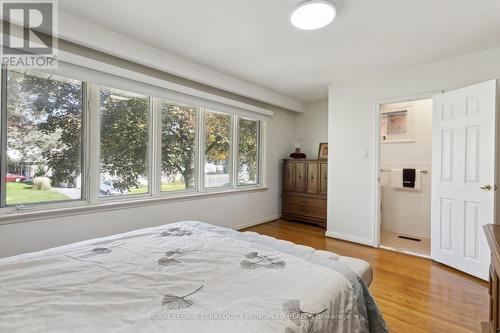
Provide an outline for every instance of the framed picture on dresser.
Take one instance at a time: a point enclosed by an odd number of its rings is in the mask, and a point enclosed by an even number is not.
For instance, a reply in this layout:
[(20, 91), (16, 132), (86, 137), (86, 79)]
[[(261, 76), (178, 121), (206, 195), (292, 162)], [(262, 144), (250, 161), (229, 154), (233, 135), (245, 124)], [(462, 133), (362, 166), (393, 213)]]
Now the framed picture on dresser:
[(318, 160), (327, 160), (328, 158), (328, 143), (320, 143), (319, 146), (318, 156)]

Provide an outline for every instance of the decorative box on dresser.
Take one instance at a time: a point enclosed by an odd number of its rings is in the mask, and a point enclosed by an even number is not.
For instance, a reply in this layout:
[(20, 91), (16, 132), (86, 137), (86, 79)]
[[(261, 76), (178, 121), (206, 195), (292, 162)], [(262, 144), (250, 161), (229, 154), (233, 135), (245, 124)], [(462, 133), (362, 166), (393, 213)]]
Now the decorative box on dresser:
[(288, 159), (283, 159), (283, 166), (282, 215), (282, 219), (287, 220), (294, 220), (313, 223), (326, 228), (327, 208), (327, 162), (320, 160), (306, 160), (302, 159), (298, 160)]
[(482, 333), (489, 333), (500, 332), (500, 307), (499, 301), (500, 291), (499, 286), (500, 264), (500, 225), (486, 224), (488, 225), (483, 226), (491, 253), (491, 260), (489, 278), (489, 322), (482, 322)]

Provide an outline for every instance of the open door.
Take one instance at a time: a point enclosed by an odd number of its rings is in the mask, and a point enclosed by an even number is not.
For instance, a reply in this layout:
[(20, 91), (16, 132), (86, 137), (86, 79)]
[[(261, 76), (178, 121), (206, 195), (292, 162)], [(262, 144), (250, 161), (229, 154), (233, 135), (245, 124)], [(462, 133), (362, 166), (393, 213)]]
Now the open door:
[(496, 120), (496, 79), (461, 89), (434, 96), (433, 103), (432, 205), (431, 222), (431, 255), (434, 260), (483, 279), (487, 280), (490, 257), (488, 246), (482, 228), (485, 224), (494, 223), (495, 208)]

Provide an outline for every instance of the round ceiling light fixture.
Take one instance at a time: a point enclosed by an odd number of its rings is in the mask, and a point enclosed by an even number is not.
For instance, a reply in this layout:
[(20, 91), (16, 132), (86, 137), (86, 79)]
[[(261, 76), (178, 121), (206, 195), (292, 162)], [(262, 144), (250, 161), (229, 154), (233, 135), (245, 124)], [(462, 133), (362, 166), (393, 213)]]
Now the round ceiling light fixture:
[(291, 15), (290, 20), (291, 22), (296, 28), (304, 30), (314, 30), (322, 28), (326, 26), (332, 22), (336, 16), (337, 12), (336, 7), (330, 1), (324, 0), (308, 0), (298, 5)]

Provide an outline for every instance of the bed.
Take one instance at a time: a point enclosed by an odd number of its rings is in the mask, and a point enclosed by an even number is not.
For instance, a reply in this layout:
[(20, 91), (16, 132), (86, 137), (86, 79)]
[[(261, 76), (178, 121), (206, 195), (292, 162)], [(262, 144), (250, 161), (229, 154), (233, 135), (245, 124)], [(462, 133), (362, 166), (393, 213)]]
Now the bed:
[(341, 332), (388, 332), (385, 323), (367, 287), (372, 278), (370, 264), (358, 259), (342, 257), (330, 252), (321, 251), (251, 232), (240, 232), (200, 222), (186, 221), (77, 243), (47, 250), (0, 259), (0, 332), (254, 332), (312, 333)]

